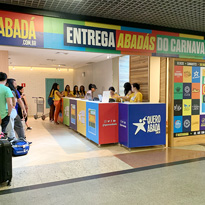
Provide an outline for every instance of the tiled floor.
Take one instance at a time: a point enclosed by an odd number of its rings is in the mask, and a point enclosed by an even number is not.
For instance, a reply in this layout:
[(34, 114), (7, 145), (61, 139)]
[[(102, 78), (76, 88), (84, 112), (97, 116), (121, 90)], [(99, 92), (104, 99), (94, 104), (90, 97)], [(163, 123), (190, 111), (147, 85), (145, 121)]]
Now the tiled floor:
[[(7, 187), (4, 183), (0, 188), (0, 205), (9, 204), (27, 204), (29, 198), (29, 204), (33, 204), (37, 202), (41, 204), (138, 204), (187, 204), (188, 200), (194, 204), (201, 204), (203, 197), (197, 198), (198, 194), (193, 190), (183, 186), (192, 186), (193, 182), (193, 189), (197, 188), (197, 183), (202, 182), (202, 178), (205, 174), (199, 175), (205, 166), (204, 160), (168, 167), (161, 167), (149, 170), (149, 166), (185, 160), (198, 159), (203, 159), (205, 156), (205, 145), (200, 145), (172, 148), (155, 147), (132, 149), (130, 153), (127, 149), (116, 144), (103, 146), (99, 148), (95, 144), (63, 125), (57, 126), (47, 121), (29, 119), (33, 130), (26, 132), (28, 140), (33, 142), (28, 155), (20, 157), (13, 157), (13, 178), (11, 187)], [(165, 193), (170, 197), (174, 194), (172, 201), (167, 201), (166, 195), (160, 193)], [(5, 194), (2, 190), (11, 190), (11, 194)], [(138, 172), (138, 168), (145, 167), (145, 170)], [(179, 198), (189, 194), (186, 200)], [(199, 188), (204, 187), (200, 183)], [(177, 180), (183, 184), (178, 184)], [(176, 192), (180, 188), (181, 192)], [(193, 199), (189, 199), (192, 194)], [(161, 196), (157, 198), (156, 194)], [(193, 181), (192, 177), (197, 180)], [(194, 198), (197, 203), (194, 203)], [(83, 179), (79, 181), (76, 179)], [(183, 189), (185, 192), (183, 196)]]

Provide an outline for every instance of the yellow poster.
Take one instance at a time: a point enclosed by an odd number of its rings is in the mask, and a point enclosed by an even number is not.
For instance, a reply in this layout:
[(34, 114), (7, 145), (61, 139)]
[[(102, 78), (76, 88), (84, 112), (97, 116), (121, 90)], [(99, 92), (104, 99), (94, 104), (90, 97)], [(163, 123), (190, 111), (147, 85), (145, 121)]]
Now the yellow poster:
[(183, 82), (186, 83), (192, 83), (192, 67), (190, 66), (183, 66)]
[(191, 99), (184, 99), (183, 102), (183, 116), (190, 116), (191, 114), (191, 108), (192, 110), (191, 105)]
[(200, 121), (199, 123), (200, 119), (199, 115), (192, 115), (191, 118), (191, 131), (199, 131), (200, 129)]
[(78, 100), (77, 101), (77, 109), (78, 107), (77, 112), (77, 131), (83, 135), (86, 136), (86, 101)]
[(205, 76), (205, 69), (202, 69), (202, 76)]

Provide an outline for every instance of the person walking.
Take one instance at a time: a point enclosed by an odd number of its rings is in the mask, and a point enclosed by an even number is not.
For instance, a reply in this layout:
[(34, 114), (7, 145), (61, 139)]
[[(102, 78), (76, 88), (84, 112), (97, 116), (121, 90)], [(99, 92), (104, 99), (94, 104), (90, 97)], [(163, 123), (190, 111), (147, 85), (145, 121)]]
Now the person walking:
[(9, 125), (10, 117), (10, 113), (11, 115), (13, 105), (12, 102), (13, 95), (10, 89), (6, 86), (5, 85), (7, 81), (7, 74), (2, 72), (0, 72), (0, 105), (0, 113), (1, 123), (2, 131), (5, 135), (6, 134), (6, 130), (8, 123)]

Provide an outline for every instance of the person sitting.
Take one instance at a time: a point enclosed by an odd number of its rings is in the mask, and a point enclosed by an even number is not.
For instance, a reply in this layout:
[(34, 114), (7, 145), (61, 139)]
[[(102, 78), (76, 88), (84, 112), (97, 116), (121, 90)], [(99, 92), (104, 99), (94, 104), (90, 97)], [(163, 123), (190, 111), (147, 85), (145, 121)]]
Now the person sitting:
[(114, 87), (110, 87), (109, 89), (110, 93), (110, 98), (115, 99), (116, 102), (120, 102), (120, 99), (118, 94), (116, 93), (115, 92), (115, 88)]
[(73, 89), (73, 94), (72, 92), (73, 97), (79, 97), (80, 94), (78, 90), (78, 86), (76, 84)]
[(68, 85), (66, 85), (65, 89), (62, 94), (64, 98), (65, 97), (72, 97), (72, 94), (70, 90), (70, 86)]
[(97, 88), (95, 84), (91, 84), (90, 86), (89, 84), (90, 90), (86, 93), (85, 98), (86, 99), (93, 100), (94, 98), (94, 96), (93, 95)]
[(86, 94), (85, 89), (86, 88), (82, 85), (81, 84), (79, 93), (81, 98), (84, 98)]
[(143, 96), (141, 92), (139, 91), (140, 89), (140, 85), (137, 83), (133, 83), (132, 86), (132, 90), (133, 94), (131, 94), (130, 101), (130, 102), (134, 103), (132, 102), (142, 102)]

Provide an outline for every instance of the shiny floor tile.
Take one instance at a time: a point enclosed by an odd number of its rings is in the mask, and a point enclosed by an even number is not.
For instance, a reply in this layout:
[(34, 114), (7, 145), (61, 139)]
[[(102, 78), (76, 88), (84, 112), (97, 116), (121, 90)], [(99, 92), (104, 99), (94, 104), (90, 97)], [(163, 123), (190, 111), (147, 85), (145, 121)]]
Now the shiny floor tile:
[(135, 168), (140, 167), (150, 166), (153, 165), (166, 163), (179, 161), (193, 159), (204, 157), (205, 157), (205, 152), (203, 151), (188, 150), (171, 148), (163, 148), (165, 149), (160, 149), (156, 150), (139, 152), (134, 153), (124, 154), (114, 155), (118, 158), (122, 160), (122, 161)]

